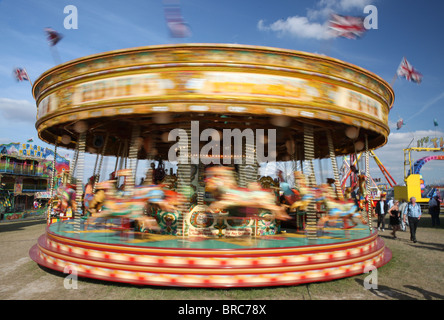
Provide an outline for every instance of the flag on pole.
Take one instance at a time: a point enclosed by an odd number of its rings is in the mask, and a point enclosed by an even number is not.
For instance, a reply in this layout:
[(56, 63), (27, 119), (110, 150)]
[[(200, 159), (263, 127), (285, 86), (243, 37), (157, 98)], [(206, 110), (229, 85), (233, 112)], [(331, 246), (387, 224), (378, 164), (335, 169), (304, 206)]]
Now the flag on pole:
[(46, 28), (43, 30), (45, 30), (47, 37), (48, 42), (50, 46), (54, 46), (64, 37), (60, 33), (51, 28)]
[(356, 39), (362, 37), (366, 30), (364, 26), (364, 17), (348, 16), (344, 16), (336, 14), (332, 14), (331, 19), (328, 24), (329, 29), (331, 30), (336, 37), (343, 37), (349, 39)]
[(14, 71), (14, 75), (17, 81), (30, 81), (29, 78), (29, 77), (25, 69), (23, 68), (15, 68)]
[(401, 62), (397, 70), (397, 76), (406, 78), (409, 82), (410, 81), (420, 84), (422, 80), (422, 74), (415, 70), (411, 64), (407, 61), (405, 57), (404, 57)]
[(402, 118), (398, 120), (396, 126), (398, 131), (399, 130), (400, 130), (404, 124), (404, 122)]
[(179, 0), (164, 0), (164, 12), (167, 25), (171, 35), (174, 38), (185, 38), (191, 36), (191, 30), (189, 26), (185, 21), (182, 15)]
[(436, 118), (434, 120), (434, 126), (437, 127), (438, 126), (438, 122)]

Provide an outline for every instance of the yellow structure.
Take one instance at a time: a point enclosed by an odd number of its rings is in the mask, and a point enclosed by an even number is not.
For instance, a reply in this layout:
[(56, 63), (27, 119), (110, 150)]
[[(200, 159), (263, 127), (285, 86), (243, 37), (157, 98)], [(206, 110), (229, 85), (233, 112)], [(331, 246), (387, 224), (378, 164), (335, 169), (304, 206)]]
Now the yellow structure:
[(421, 191), (421, 181), (420, 183), (421, 178), (419, 174), (410, 174), (405, 180), (406, 186), (394, 186), (394, 199), (399, 200), (406, 199), (408, 202), (411, 197), (415, 197), (418, 203), (428, 203), (429, 198), (422, 198)]
[(415, 197), (417, 202), (425, 204), (431, 199), (428, 198), (422, 198), (421, 185), (421, 177), (419, 173), (414, 173), (414, 165), (413, 160), (411, 154), (412, 151), (423, 152), (440, 152), (444, 149), (436, 147), (432, 148), (422, 147), (411, 147), (413, 148), (403, 149), (404, 153), (404, 174), (405, 186), (394, 186), (394, 198), (398, 200), (404, 199), (408, 201), (411, 197)]

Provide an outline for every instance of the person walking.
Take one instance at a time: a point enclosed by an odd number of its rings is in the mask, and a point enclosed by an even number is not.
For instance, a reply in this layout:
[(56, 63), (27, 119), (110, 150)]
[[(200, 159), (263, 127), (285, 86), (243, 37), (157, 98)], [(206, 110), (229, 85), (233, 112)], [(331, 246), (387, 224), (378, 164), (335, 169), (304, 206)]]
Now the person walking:
[[(388, 210), (388, 204), (386, 200), (385, 199), (385, 194), (382, 194), (379, 201), (377, 203), (375, 208), (375, 212), (378, 218), (377, 223), (378, 231), (380, 230), (385, 231), (385, 215), (387, 214)], [(382, 226), (382, 230), (381, 228)]]
[(417, 241), (416, 237), (416, 233), (420, 218), (421, 218), (422, 212), (420, 206), (416, 201), (416, 197), (411, 197), (409, 202), (405, 209), (404, 215), (406, 213), (408, 220), (410, 232), (410, 240), (416, 243)]
[(392, 227), (392, 234), (395, 239), (397, 238), (396, 235), (396, 231), (400, 230), (400, 220), (399, 201), (397, 200), (395, 200), (393, 205), (388, 211), (388, 212), (390, 215), (389, 220), (390, 218), (390, 224)]
[(388, 199), (388, 204), (389, 210), (394, 204), (394, 200), (392, 196), (389, 201)]
[(399, 206), (400, 220), (400, 228), (402, 231), (406, 231), (406, 218), (404, 214), (405, 209), (407, 205), (407, 201), (405, 199), (401, 199), (401, 202)]
[[(390, 210), (394, 205), (394, 199), (393, 197), (389, 197), (391, 198), (387, 201), (388, 205), (388, 210)], [(389, 228), (392, 227), (391, 221), (393, 220), (389, 219)]]
[(432, 227), (436, 226), (440, 226), (440, 221), (439, 217), (440, 211), (440, 201), (438, 195), (433, 195), (435, 196), (431, 198), (428, 204), (429, 206), (429, 214), (431, 215), (432, 221)]

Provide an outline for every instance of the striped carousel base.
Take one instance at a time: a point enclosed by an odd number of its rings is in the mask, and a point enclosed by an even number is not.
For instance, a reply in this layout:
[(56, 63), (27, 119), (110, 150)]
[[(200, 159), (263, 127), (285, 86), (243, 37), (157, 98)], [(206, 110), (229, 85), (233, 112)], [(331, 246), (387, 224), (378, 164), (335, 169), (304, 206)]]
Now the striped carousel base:
[(324, 231), (323, 235), (314, 240), (307, 239), (304, 234), (289, 233), (251, 238), (216, 238), (212, 239), (195, 237), (183, 238), (172, 235), (123, 233), (115, 230), (105, 229), (77, 231), (59, 227), (68, 225), (73, 222), (59, 222), (48, 227), (47, 232), (38, 239), (38, 243), (31, 248), (30, 255), (33, 260), (40, 265), (54, 270), (67, 273), (75, 270), (78, 276), (103, 280), (141, 285), (226, 288), (231, 287), (251, 287), (292, 285), (337, 279), (365, 273), (369, 267), (381, 267), (391, 259), (391, 251), (385, 247), (383, 240), (374, 233), (370, 234), (366, 226), (358, 226), (351, 230), (332, 229)]

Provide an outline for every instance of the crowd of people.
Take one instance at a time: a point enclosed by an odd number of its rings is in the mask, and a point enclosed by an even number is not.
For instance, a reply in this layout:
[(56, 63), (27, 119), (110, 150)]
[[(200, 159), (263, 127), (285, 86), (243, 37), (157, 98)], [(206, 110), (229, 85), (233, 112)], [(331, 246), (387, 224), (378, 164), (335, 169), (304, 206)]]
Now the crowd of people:
[[(377, 217), (377, 227), (378, 231), (385, 232), (385, 224), (386, 216), (389, 215), (389, 224), (392, 229), (392, 236), (397, 239), (396, 232), (401, 230), (406, 231), (408, 226), (410, 233), (410, 240), (415, 243), (417, 242), (416, 233), (417, 228), (422, 215), (422, 212), (420, 204), (416, 202), (416, 197), (411, 197), (408, 203), (404, 198), (400, 201), (391, 199), (387, 201), (385, 194), (382, 194), (375, 208), (375, 213)], [(441, 201), (438, 195), (434, 195), (430, 200), (428, 204), (428, 211), (432, 218), (432, 227), (441, 225), (439, 216), (440, 212), (440, 205)]]

